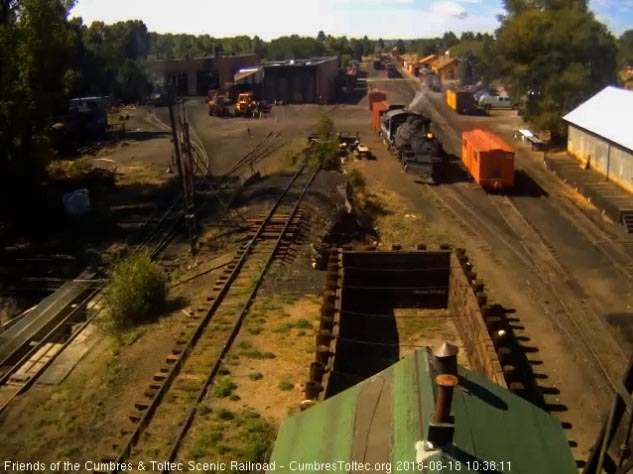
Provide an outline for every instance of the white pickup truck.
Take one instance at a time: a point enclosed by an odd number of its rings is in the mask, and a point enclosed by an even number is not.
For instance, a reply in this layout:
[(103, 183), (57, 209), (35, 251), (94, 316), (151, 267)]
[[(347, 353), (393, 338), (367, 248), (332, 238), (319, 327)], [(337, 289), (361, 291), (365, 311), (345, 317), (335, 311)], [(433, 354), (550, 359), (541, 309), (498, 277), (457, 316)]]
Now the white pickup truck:
[(517, 109), (517, 104), (513, 103), (508, 96), (498, 95), (483, 95), (479, 100), (478, 104), (488, 110), (492, 108)]

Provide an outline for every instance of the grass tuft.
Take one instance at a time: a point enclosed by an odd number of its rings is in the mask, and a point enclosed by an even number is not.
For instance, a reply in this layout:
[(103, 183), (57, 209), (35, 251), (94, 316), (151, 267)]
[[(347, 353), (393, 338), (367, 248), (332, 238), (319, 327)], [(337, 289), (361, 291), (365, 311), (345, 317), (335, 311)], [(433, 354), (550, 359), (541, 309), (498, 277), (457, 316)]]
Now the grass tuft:
[(278, 385), (278, 389), (282, 391), (289, 391), (293, 389), (294, 388), (294, 384), (291, 382), (286, 380), (282, 380)]
[(259, 372), (253, 372), (249, 374), (249, 379), (253, 381), (261, 380), (263, 378), (263, 374), (262, 374)]
[(215, 386), (213, 391), (213, 395), (218, 398), (225, 398), (229, 397), (237, 386), (228, 378), (221, 378)]

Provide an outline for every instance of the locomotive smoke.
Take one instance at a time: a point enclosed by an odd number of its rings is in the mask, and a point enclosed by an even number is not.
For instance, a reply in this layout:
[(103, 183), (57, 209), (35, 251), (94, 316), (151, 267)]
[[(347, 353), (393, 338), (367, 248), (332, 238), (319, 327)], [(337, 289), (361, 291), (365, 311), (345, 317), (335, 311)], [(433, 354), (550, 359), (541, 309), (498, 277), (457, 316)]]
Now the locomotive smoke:
[(422, 90), (418, 90), (415, 95), (408, 107), (409, 110), (415, 110), (415, 107), (419, 106), (424, 98), (424, 91)]

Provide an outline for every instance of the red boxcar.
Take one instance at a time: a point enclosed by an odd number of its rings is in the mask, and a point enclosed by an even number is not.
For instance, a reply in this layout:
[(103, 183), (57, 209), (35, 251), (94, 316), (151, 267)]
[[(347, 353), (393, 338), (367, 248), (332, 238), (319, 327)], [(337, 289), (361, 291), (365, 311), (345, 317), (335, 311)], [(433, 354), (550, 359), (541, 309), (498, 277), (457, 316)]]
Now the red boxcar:
[(387, 97), (385, 93), (377, 89), (374, 89), (374, 90), (368, 93), (369, 110), (371, 111), (372, 109), (372, 105), (375, 101), (376, 102), (386, 101)]
[(385, 112), (389, 110), (389, 103), (385, 101), (375, 102), (372, 105), (372, 124), (375, 129), (378, 130), (380, 129), (380, 118)]
[(480, 129), (476, 129), (462, 133), (462, 161), (476, 182), (485, 189), (496, 191), (514, 186), (514, 150), (494, 134)]

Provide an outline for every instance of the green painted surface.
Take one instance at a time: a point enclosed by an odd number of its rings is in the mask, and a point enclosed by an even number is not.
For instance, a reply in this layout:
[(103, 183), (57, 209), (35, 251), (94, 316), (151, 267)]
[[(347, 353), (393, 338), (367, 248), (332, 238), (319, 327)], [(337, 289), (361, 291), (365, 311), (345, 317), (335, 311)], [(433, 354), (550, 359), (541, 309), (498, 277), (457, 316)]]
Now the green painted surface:
[(453, 453), (453, 457), (462, 460), (482, 463), (487, 461), (489, 466), (497, 466), (497, 471), (518, 474), (538, 473), (551, 474), (577, 473), (576, 466), (560, 423), (555, 418), (519, 397), (491, 382), (482, 375), (464, 370), (462, 373), (466, 382), (459, 384), (466, 389), (457, 388), (454, 395), (453, 412), (455, 419), (455, 429), (454, 444), (463, 455)]
[[(304, 466), (315, 462), (326, 463), (336, 463), (340, 461), (349, 461), (350, 457), (356, 409), (356, 401), (359, 390), (359, 384), (326, 401), (321, 403), (298, 415), (288, 418), (282, 423), (270, 462), (276, 462), (275, 472), (298, 472), (300, 465)], [(334, 473), (344, 473), (348, 471), (341, 470), (336, 467), (326, 471)], [(310, 469), (317, 472), (325, 471), (325, 469)]]
[(413, 461), (415, 458), (415, 442), (419, 439), (420, 433), (419, 420), (417, 401), (417, 389), (414, 368), (414, 358), (408, 357), (393, 366), (394, 386), (393, 452), (392, 457), (394, 461)]
[[(454, 392), (452, 411), (455, 421), (454, 445), (443, 453), (439, 452), (430, 459), (442, 460), (424, 472), (490, 472), (520, 474), (577, 474), (577, 469), (560, 423), (550, 415), (476, 373), (460, 368), (460, 384)], [(276, 471), (290, 472), (290, 462), (326, 462), (349, 461), (351, 451), (355, 416), (372, 416), (355, 411), (360, 384), (335, 396), (300, 414), (285, 420), (281, 427), (271, 460), (277, 462)], [(414, 356), (404, 359), (387, 370), (393, 378), (394, 388), (393, 418), (392, 425), (378, 427), (393, 431), (393, 445), (390, 458), (383, 461), (392, 463), (392, 472), (420, 472), (416, 469), (402, 469), (402, 463), (415, 460), (415, 443), (426, 434), (435, 403), (434, 373), (430, 371), (426, 350), (420, 350)], [(333, 470), (329, 472), (346, 472), (341, 470)], [(421, 400), (419, 405), (418, 390)]]

